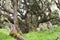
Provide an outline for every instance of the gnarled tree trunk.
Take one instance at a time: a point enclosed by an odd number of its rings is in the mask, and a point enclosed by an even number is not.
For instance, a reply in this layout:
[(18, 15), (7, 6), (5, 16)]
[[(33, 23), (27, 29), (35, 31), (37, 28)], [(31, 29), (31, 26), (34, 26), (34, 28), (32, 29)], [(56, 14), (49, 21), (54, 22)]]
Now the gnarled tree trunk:
[(16, 38), (18, 40), (26, 40), (18, 33), (17, 29), (18, 31), (18, 25), (17, 21), (19, 21), (17, 19), (18, 15), (17, 17), (18, 12), (17, 14), (18, 4), (18, 0), (13, 0), (14, 5), (13, 3), (14, 8), (13, 19), (14, 17), (13, 21), (14, 19), (14, 24), (13, 24), (9, 22), (11, 27), (11, 31), (10, 34), (11, 36)]

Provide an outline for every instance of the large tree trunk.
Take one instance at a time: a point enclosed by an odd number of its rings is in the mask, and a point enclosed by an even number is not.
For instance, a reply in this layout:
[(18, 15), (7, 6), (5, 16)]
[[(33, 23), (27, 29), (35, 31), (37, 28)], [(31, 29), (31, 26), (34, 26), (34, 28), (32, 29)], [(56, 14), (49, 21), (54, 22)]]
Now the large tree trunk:
[(18, 0), (13, 0), (14, 6), (13, 4), (14, 8), (13, 19), (14, 17), (13, 21), (14, 19), (14, 24), (11, 24), (10, 22), (11, 30), (10, 34), (13, 38), (14, 37), (18, 40), (24, 40), (26, 39), (22, 39), (24, 38), (19, 34), (17, 30), (18, 30), (18, 25), (17, 21), (19, 21), (17, 19), (18, 15), (17, 17), (18, 12), (17, 14), (18, 4)]

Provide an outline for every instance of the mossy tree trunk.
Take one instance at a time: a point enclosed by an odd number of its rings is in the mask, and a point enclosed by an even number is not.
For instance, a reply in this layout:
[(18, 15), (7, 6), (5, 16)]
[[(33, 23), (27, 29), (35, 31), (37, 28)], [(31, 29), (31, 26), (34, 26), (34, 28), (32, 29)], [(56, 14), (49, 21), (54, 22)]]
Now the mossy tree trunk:
[(17, 29), (18, 31), (18, 25), (17, 21), (18, 23), (17, 17), (18, 19), (17, 13), (18, 15), (17, 11), (18, 7), (18, 0), (13, 0), (14, 11), (13, 16), (14, 24), (9, 23), (11, 24), (11, 30), (10, 34), (11, 36), (16, 38), (18, 40), (26, 40), (18, 33)]

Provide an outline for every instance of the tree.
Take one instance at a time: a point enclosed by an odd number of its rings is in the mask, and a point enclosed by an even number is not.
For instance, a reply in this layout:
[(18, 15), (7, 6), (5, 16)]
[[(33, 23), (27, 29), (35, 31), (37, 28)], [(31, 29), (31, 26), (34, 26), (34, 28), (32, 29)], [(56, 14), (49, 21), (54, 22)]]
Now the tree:
[[(4, 15), (4, 17), (8, 19), (8, 21), (6, 19), (3, 21), (8, 22), (9, 21), (11, 23), (11, 26), (13, 24), (17, 28), (18, 31), (18, 26), (21, 29), (22, 32), (24, 28), (24, 30), (26, 32), (25, 30), (28, 30), (27, 32), (29, 32), (29, 30), (31, 30), (32, 29), (35, 30), (39, 26), (40, 23), (44, 23), (44, 22), (47, 22), (52, 20), (58, 18), (58, 16), (57, 13), (52, 12), (52, 10), (51, 10), (51, 6), (53, 4), (54, 1), (51, 0), (50, 2), (49, 0), (18, 0), (18, 3), (17, 0), (16, 0), (16, 5), (15, 2), (14, 2), (15, 0), (10, 0), (8, 1), (8, 0), (2, 0), (0, 1), (0, 9), (1, 11), (0, 11), (0, 15)], [(57, 16), (55, 16), (56, 14)], [(22, 25), (23, 27), (21, 27)], [(23, 25), (24, 25), (24, 26)], [(34, 28), (34, 29), (33, 29)]]
[[(22, 38), (24, 37), (20, 36), (20, 34), (18, 34), (17, 29), (18, 31), (18, 27), (17, 20), (18, 22), (17, 17), (18, 17), (17, 14), (18, 2), (18, 0), (13, 0), (13, 6), (14, 6), (13, 10), (14, 10), (13, 14), (13, 18), (14, 24), (12, 24), (8, 19), (9, 25), (10, 23), (11, 30), (10, 35), (17, 38), (17, 40), (22, 40), (26, 40)], [(5, 0), (7, 1), (9, 0)], [(6, 4), (5, 6), (7, 6)]]

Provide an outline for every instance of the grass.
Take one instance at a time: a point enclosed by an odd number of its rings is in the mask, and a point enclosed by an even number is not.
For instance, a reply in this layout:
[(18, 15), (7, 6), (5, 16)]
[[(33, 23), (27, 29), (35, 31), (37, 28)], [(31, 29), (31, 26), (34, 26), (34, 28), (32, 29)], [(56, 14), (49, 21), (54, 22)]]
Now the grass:
[[(43, 32), (30, 32), (27, 34), (23, 34), (24, 37), (28, 40), (56, 40), (57, 37), (60, 37), (60, 27), (56, 27), (58, 28), (54, 28), (50, 30), (46, 30)], [(60, 40), (60, 39), (59, 38), (59, 40)]]
[(8, 31), (4, 29), (0, 29), (0, 40), (16, 40), (10, 36), (9, 37), (9, 32)]
[[(57, 28), (53, 28), (50, 30), (44, 30), (44, 32), (36, 31), (35, 33), (35, 31), (27, 33), (28, 34), (23, 34), (23, 37), (27, 39), (28, 40), (56, 40), (57, 37), (60, 37), (60, 27), (55, 27)], [(9, 32), (8, 31), (4, 29), (0, 29), (0, 40), (16, 40), (10, 36), (9, 37)]]

